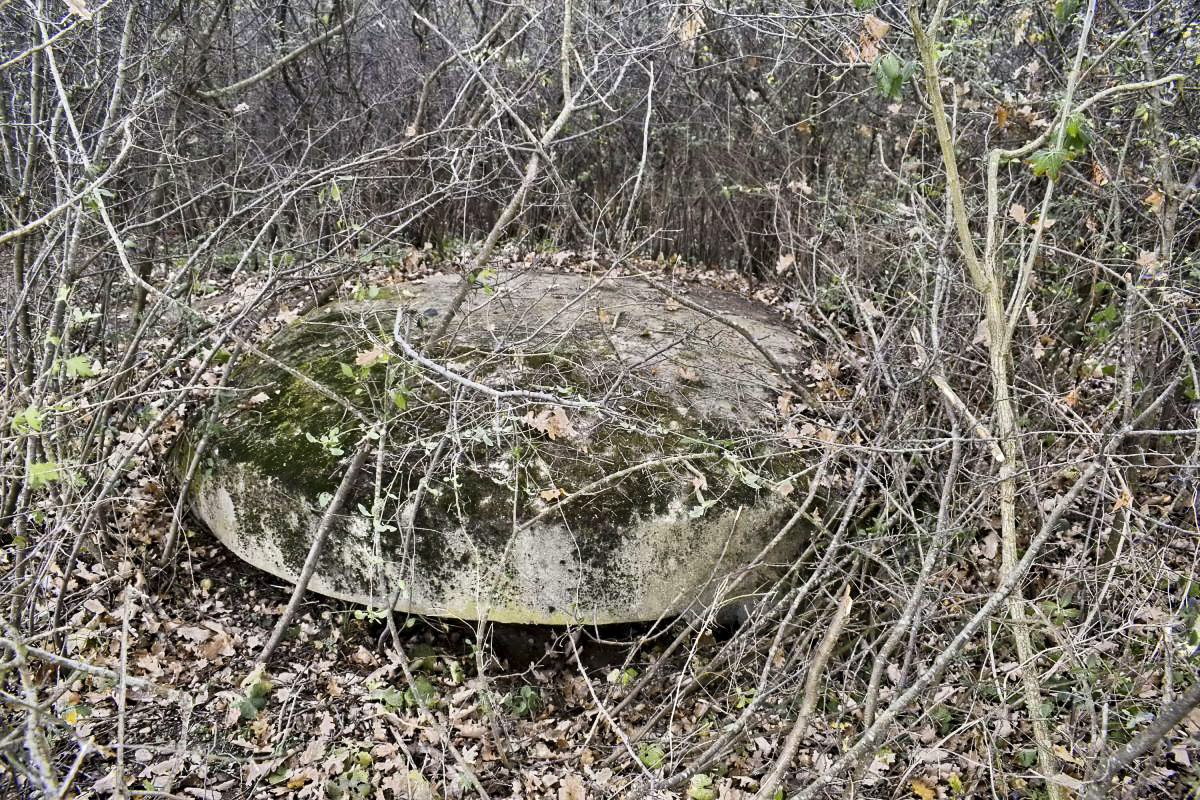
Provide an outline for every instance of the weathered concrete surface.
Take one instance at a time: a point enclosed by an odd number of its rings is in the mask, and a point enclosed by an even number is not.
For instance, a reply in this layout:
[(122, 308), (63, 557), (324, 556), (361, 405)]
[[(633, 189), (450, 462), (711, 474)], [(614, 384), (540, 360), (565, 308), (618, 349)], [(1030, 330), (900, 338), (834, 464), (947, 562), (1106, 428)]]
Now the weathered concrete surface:
[[(382, 608), (398, 595), (397, 607), (424, 614), (525, 623), (611, 622), (653, 619), (713, 595), (723, 581), (757, 556), (791, 511), (774, 487), (804, 466), (781, 442), (777, 400), (785, 385), (759, 353), (726, 325), (678, 304), (635, 279), (534, 273), (496, 276), (474, 291), (441, 348), (430, 353), (450, 375), (405, 357), (394, 331), (418, 349), (457, 289), (457, 276), (437, 276), (399, 286), (372, 299), (328, 305), (283, 330), (270, 345), (271, 354), (344, 397), (373, 421), (385, 421), (381, 455), (372, 457), (324, 549), (311, 590)], [(191, 492), (192, 508), (220, 540), (248, 562), (284, 579), (295, 580), (343, 462), (365, 428), (351, 413), (291, 375), (263, 363), (246, 363), (232, 375), (233, 390)], [(769, 313), (737, 296), (691, 287), (688, 298), (740, 322), (789, 369), (808, 362), (795, 337)], [(778, 546), (767, 562), (785, 563), (799, 547), (799, 533)], [(529, 391), (562, 398), (560, 402), (487, 394), (478, 385), (502, 392)]]

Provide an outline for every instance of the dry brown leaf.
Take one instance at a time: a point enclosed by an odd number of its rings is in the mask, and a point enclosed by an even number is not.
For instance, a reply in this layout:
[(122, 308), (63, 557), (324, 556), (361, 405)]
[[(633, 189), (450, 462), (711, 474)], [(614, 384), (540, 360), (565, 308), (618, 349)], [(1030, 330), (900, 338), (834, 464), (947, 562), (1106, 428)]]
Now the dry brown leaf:
[(1093, 161), (1092, 166), (1092, 182), (1098, 186), (1104, 186), (1110, 181), (1106, 170), (1099, 162)]
[(573, 436), (575, 432), (563, 408), (555, 405), (552, 409), (540, 411), (536, 416), (531, 410), (521, 420), (538, 431), (547, 435), (552, 440)]
[(879, 51), (875, 39), (871, 38), (866, 32), (860, 34), (859, 52), (862, 60), (868, 62), (873, 62), (879, 57)]
[(554, 501), (567, 494), (565, 490), (557, 487), (553, 487), (539, 492), (539, 496), (544, 500), (548, 502)]
[(788, 418), (795, 396), (790, 392), (784, 392), (777, 397), (777, 407), (779, 415), (784, 418)]
[(1027, 212), (1023, 205), (1013, 203), (1009, 210), (1009, 215), (1013, 220), (1019, 224), (1026, 224), (1027, 220)]
[(879, 41), (883, 39), (890, 30), (891, 25), (885, 22), (872, 14), (867, 14), (864, 20), (864, 26), (868, 35), (874, 40)]
[(203, 644), (197, 649), (200, 656), (210, 661), (215, 661), (221, 657), (231, 657), (235, 654), (230, 637), (224, 633), (217, 633), (213, 638)]
[(254, 405), (260, 404), (269, 400), (270, 398), (268, 394), (264, 392), (259, 392), (251, 397), (248, 401), (249, 404)]
[(209, 638), (211, 632), (204, 628), (192, 626), (181, 626), (174, 631), (182, 637), (191, 641), (198, 642), (202, 642)]
[(1144, 198), (1144, 202), (1148, 205), (1154, 213), (1160, 213), (1164, 199), (1163, 195), (1158, 190), (1153, 190)]
[(357, 354), (354, 362), (356, 366), (365, 367), (369, 367), (379, 362), (387, 359), (388, 353), (378, 345), (374, 346)]
[(859, 303), (859, 308), (866, 317), (874, 319), (881, 319), (884, 317), (884, 313), (869, 299), (865, 299)]
[(936, 790), (923, 781), (918, 779), (910, 781), (910, 784), (913, 794), (921, 798), (921, 800), (934, 800), (937, 796)]
[(792, 268), (795, 263), (795, 255), (792, 253), (781, 253), (778, 257), (776, 267), (777, 274), (782, 274)]
[(1070, 408), (1074, 408), (1079, 399), (1079, 390), (1077, 386), (1071, 390), (1064, 398), (1064, 403)]
[(1132, 496), (1128, 489), (1125, 489), (1114, 504), (1112, 510), (1114, 513), (1119, 510), (1130, 507), (1132, 500)]
[(558, 800), (587, 800), (587, 795), (582, 780), (578, 775), (573, 773), (567, 775), (563, 778), (562, 783), (558, 790)]

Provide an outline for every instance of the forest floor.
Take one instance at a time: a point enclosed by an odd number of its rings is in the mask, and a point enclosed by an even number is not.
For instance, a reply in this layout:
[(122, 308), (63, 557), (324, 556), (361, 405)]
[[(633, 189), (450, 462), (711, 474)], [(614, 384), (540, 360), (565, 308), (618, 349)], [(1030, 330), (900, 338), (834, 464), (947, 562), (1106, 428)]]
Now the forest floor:
[[(799, 704), (798, 657), (812, 651), (820, 626), (801, 627), (789, 635), (777, 663), (764, 664), (768, 638), (698, 625), (688, 645), (662, 661), (662, 649), (684, 629), (685, 622), (578, 631), (493, 625), (481, 646), (470, 624), (397, 615), (398, 639), (375, 613), (310, 593), (266, 673), (254, 662), (288, 600), (291, 587), (241, 562), (203, 530), (190, 529), (169, 568), (153, 568), (174, 504), (164, 459), (177, 425), (152, 443), (114, 520), (107, 568), (85, 550), (67, 583), (66, 655), (137, 680), (74, 673), (55, 698), (63, 766), (75, 755), (67, 743), (90, 743), (76, 782), (83, 798), (108, 797), (121, 782), (145, 796), (222, 800), (259, 797), (360, 798), (524, 797), (563, 800), (624, 796), (647, 779), (675, 775), (751, 706), (760, 673), (772, 671), (773, 700), (755, 707), (742, 734), (710, 765), (649, 797), (750, 798), (776, 757)], [(986, 643), (968, 649), (928, 698), (857, 773), (851, 794), (886, 797), (1040, 796), (1022, 776), (1033, 763), (1015, 670), (993, 628)], [(1094, 641), (1061, 668), (1063, 690), (1049, 695), (1062, 714), (1056, 746), (1067, 780), (1085, 777), (1089, 736), (1074, 688), (1085, 673), (1099, 682), (1117, 680), (1096, 665), (1118, 649), (1142, 647), (1169, 666), (1178, 648), (1170, 639), (1177, 618), (1165, 591), (1128, 609), (1127, 639)], [(925, 619), (925, 628), (952, 631), (998, 580), (996, 532), (980, 531), (939, 574), (938, 604)], [(862, 727), (861, 688), (831, 681), (784, 782), (792, 788), (836, 759)], [(1194, 764), (1200, 764), (1200, 713), (1194, 712), (1137, 780), (1146, 796), (1177, 797), (1195, 789)], [(1144, 579), (1188, 583), (1195, 570), (1187, 537), (1164, 536)], [(1129, 730), (1153, 716), (1170, 687), (1136, 680), (1121, 688)], [(1076, 528), (1065, 531), (1041, 573), (1067, 583), (1089, 556)], [(1150, 465), (1134, 503), (1143, 513), (1165, 519), (1178, 511), (1162, 476)], [(885, 704), (924, 662), (920, 657), (902, 670), (889, 666), (880, 698)], [(1067, 603), (1039, 606), (1048, 630), (1076, 617), (1081, 609)], [(689, 276), (708, 285), (751, 292), (737, 275), (717, 272)], [(285, 308), (260, 326), (263, 336), (294, 317), (296, 309)], [(647, 735), (623, 744), (613, 727), (631, 736), (659, 714)], [(714, 673), (704, 667), (718, 652), (732, 650), (732, 656)], [(395, 281), (396, 271), (380, 270), (362, 283)], [(870, 670), (870, 661), (840, 668), (839, 676)], [(756, 298), (788, 312), (769, 291)], [(411, 264), (399, 271), (407, 277), (429, 268)], [(637, 696), (609, 715), (633, 691)]]

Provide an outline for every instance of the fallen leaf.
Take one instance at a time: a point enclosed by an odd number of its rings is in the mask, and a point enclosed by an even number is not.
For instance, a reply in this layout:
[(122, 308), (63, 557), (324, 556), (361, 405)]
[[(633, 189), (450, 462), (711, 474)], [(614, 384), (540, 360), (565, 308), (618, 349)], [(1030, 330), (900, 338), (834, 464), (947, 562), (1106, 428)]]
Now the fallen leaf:
[(1093, 161), (1092, 166), (1092, 182), (1098, 186), (1104, 186), (1109, 182), (1109, 178), (1107, 172), (1104, 167), (1097, 162)]
[(1027, 212), (1023, 205), (1013, 203), (1009, 210), (1009, 216), (1019, 224), (1026, 224), (1027, 220)]
[(268, 401), (270, 398), (268, 394), (264, 392), (259, 392), (251, 397), (248, 401), (249, 404), (256, 405)]
[(558, 499), (558, 498), (566, 495), (565, 490), (557, 487), (543, 490), (539, 492), (539, 496), (544, 500), (550, 502)]
[(793, 253), (781, 253), (777, 259), (776, 270), (777, 274), (782, 274), (792, 268), (795, 263), (795, 257)]
[(1144, 202), (1148, 205), (1154, 213), (1160, 213), (1164, 198), (1162, 194), (1157, 190), (1153, 190), (1144, 198)]
[(779, 415), (784, 418), (788, 417), (795, 397), (791, 392), (784, 392), (777, 397), (777, 407)]
[(922, 780), (917, 779), (910, 782), (912, 792), (923, 800), (934, 800), (937, 795), (936, 790), (931, 787)]
[(575, 432), (563, 408), (555, 405), (552, 409), (540, 411), (536, 416), (531, 410), (521, 420), (538, 431), (547, 435), (552, 440), (575, 435)]
[(191, 641), (198, 642), (202, 642), (209, 638), (211, 632), (204, 628), (189, 626), (182, 626), (176, 629), (176, 633), (182, 637)]
[(564, 777), (561, 785), (558, 790), (558, 800), (586, 800), (587, 796), (582, 780), (578, 775), (572, 773)]
[(1074, 408), (1079, 400), (1079, 390), (1077, 386), (1071, 390), (1064, 398), (1064, 403), (1070, 408)]
[(1132, 496), (1128, 489), (1124, 489), (1112, 509), (1114, 513), (1119, 510), (1130, 507), (1132, 500)]
[(207, 660), (214, 661), (221, 657), (231, 657), (235, 654), (230, 637), (224, 633), (219, 633), (210, 640), (201, 646), (198, 651), (201, 656)]

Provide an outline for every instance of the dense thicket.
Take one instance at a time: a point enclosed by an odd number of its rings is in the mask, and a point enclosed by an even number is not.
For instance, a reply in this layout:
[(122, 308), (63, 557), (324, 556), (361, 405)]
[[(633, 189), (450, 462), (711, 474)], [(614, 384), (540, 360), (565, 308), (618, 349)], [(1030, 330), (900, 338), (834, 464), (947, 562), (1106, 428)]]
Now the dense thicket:
[[(75, 579), (81, 564), (115, 597), (166, 578), (150, 568), (165, 540), (169, 556), (185, 513), (161, 459), (186, 417), (209, 414), (225, 358), (254, 350), (259, 335), (331, 296), (426, 268), (461, 270), (468, 293), (483, 270), (568, 251), (667, 280), (685, 274), (736, 285), (777, 306), (815, 353), (800, 397), (781, 400), (779, 437), (809, 451), (837, 502), (815, 513), (824, 536), (805, 557), (806, 582), (770, 594), (724, 655), (728, 688), (757, 687), (720, 746), (679, 745), (650, 777), (629, 767), (636, 791), (683, 784), (738, 744), (755, 712), (794, 718), (806, 673), (774, 660), (785, 642), (807, 655), (846, 587), (859, 599), (847, 624), (858, 634), (809, 662), (829, 671), (822, 722), (853, 733), (817, 772), (786, 772), (815, 708), (808, 704), (762, 785), (784, 778), (808, 797), (850, 774), (869, 777), (882, 749), (910, 757), (949, 685), (961, 693), (937, 731), (1023, 719), (1012, 740), (989, 733), (986, 766), (969, 773), (1057, 794), (1078, 780), (1117, 773), (1161, 739), (1151, 723), (1196, 703), (1194, 558), (1200, 521), (1200, 380), (1200, 8), (1188, 1), (889, 2), (386, 2), (379, 0), (22, 1), (0, 4), (0, 126), (3, 370), (0, 495), (5, 623), (0, 754), (22, 791), (67, 789), (75, 766), (96, 772), (97, 752), (43, 718), (87, 661), (127, 669), (65, 641), (96, 588)], [(1166, 784), (1195, 786), (1184, 766)]]

